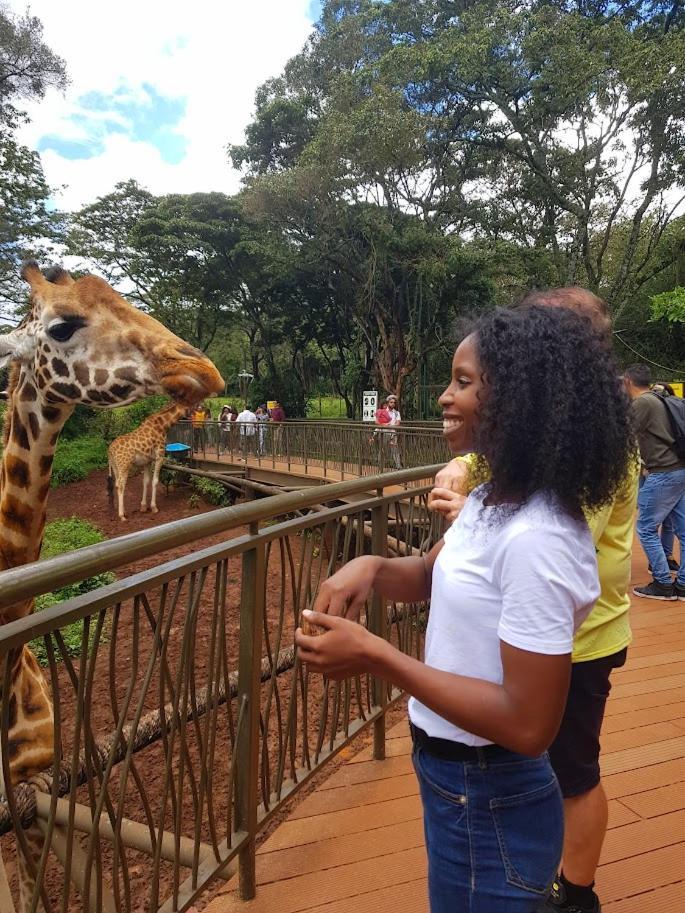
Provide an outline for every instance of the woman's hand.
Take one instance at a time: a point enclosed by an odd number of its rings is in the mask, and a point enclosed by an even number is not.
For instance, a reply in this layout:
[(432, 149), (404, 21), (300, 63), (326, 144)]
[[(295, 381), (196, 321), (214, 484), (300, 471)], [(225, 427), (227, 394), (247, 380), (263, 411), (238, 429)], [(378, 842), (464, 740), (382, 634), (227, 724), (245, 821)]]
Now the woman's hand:
[(311, 625), (324, 630), (319, 635), (305, 635), (300, 627), (295, 631), (295, 643), (298, 648), (300, 660), (311, 669), (324, 674), (337, 681), (358, 674), (370, 671), (374, 653), (378, 648), (379, 639), (370, 633), (365, 627), (345, 618), (304, 610), (302, 619)]
[(435, 488), (448, 489), (454, 492), (466, 495), (468, 492), (468, 484), (470, 469), (468, 464), (462, 460), (458, 459), (453, 459), (448, 463), (436, 474), (435, 481)]
[(439, 488), (435, 487), (429, 494), (427, 505), (429, 510), (442, 514), (450, 523), (454, 522), (461, 512), (467, 500), (464, 495), (446, 488)]
[(361, 556), (344, 565), (339, 571), (322, 583), (313, 607), (315, 612), (344, 617), (353, 621), (358, 621), (362, 610), (373, 587), (377, 572), (383, 559), (373, 556)]

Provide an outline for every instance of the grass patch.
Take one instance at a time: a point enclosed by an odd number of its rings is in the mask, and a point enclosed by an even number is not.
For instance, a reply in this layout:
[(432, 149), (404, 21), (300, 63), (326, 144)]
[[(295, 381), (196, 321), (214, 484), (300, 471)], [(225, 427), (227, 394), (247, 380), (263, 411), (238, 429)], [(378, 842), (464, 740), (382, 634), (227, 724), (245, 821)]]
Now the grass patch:
[(108, 442), (101, 436), (95, 434), (68, 439), (60, 439), (57, 445), (50, 486), (54, 488), (84, 479), (95, 470), (107, 468), (108, 464)]
[[(106, 539), (99, 530), (91, 524), (76, 517), (54, 520), (46, 525), (41, 553), (41, 558), (49, 558), (104, 541)], [(41, 611), (48, 607), (94, 590), (115, 580), (115, 575), (111, 572), (102, 572), (77, 583), (68, 585), (35, 598), (35, 611)], [(61, 629), (67, 654), (72, 657), (80, 657), (83, 639), (83, 621), (78, 621)], [(45, 639), (41, 637), (31, 642), (30, 647), (41, 665), (47, 665), (48, 661)], [(91, 644), (95, 626), (93, 620), (89, 637)], [(59, 651), (55, 642), (55, 651), (58, 656)]]

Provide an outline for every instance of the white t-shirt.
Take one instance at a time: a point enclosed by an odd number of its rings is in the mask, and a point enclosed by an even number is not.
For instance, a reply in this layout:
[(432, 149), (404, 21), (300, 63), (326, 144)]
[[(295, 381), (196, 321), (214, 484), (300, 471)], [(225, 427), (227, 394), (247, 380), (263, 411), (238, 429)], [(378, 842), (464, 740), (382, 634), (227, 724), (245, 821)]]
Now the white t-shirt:
[(257, 419), (256, 414), (250, 410), (246, 408), (238, 414), (236, 422), (241, 424), (240, 433), (243, 436), (254, 436), (256, 427)]
[[(530, 652), (546, 654), (571, 654), (574, 633), (589, 613), (600, 592), (594, 544), (585, 520), (574, 520), (549, 497), (538, 493), (509, 518), (497, 517), (498, 508), (482, 506), (486, 490), (481, 486), (470, 495), (459, 517), (444, 536), (444, 545), (433, 568), (430, 615), (426, 635), (425, 664), (447, 672), (497, 683), (503, 683), (500, 641)], [(475, 746), (488, 744), (488, 740), (460, 729), (413, 698), (409, 702), (410, 720), (430, 735)]]

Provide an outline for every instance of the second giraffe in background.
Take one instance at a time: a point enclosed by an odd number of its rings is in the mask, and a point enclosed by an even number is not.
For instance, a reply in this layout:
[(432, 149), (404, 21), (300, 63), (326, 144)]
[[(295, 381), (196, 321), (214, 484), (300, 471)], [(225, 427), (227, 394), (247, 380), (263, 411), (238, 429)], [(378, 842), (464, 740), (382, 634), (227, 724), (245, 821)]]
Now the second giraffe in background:
[(147, 492), (150, 485), (150, 510), (154, 513), (159, 512), (155, 501), (160, 472), (165, 456), (166, 439), (168, 429), (186, 414), (187, 407), (181, 404), (173, 403), (144, 420), (136, 430), (120, 436), (111, 443), (108, 450), (109, 462), (108, 488), (111, 496), (116, 485), (118, 500), (118, 514), (120, 520), (126, 520), (124, 505), (124, 496), (128, 477), (134, 469), (143, 469), (143, 488), (140, 509), (144, 513), (147, 509)]

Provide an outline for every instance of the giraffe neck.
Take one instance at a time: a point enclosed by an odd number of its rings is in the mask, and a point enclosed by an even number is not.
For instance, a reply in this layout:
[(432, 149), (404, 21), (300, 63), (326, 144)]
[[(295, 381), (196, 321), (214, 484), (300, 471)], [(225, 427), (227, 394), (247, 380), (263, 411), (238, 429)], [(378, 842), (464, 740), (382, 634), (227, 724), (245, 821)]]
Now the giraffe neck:
[[(38, 559), (41, 547), (53, 460), (58, 436), (73, 407), (56, 407), (42, 403), (32, 382), (22, 369), (10, 392), (5, 421), (5, 445), (0, 471), (0, 570), (18, 566)], [(31, 613), (31, 602), (16, 605), (0, 612), (0, 624)]]
[(160, 433), (164, 433), (184, 415), (188, 408), (177, 403), (174, 403), (152, 416), (148, 420)]

